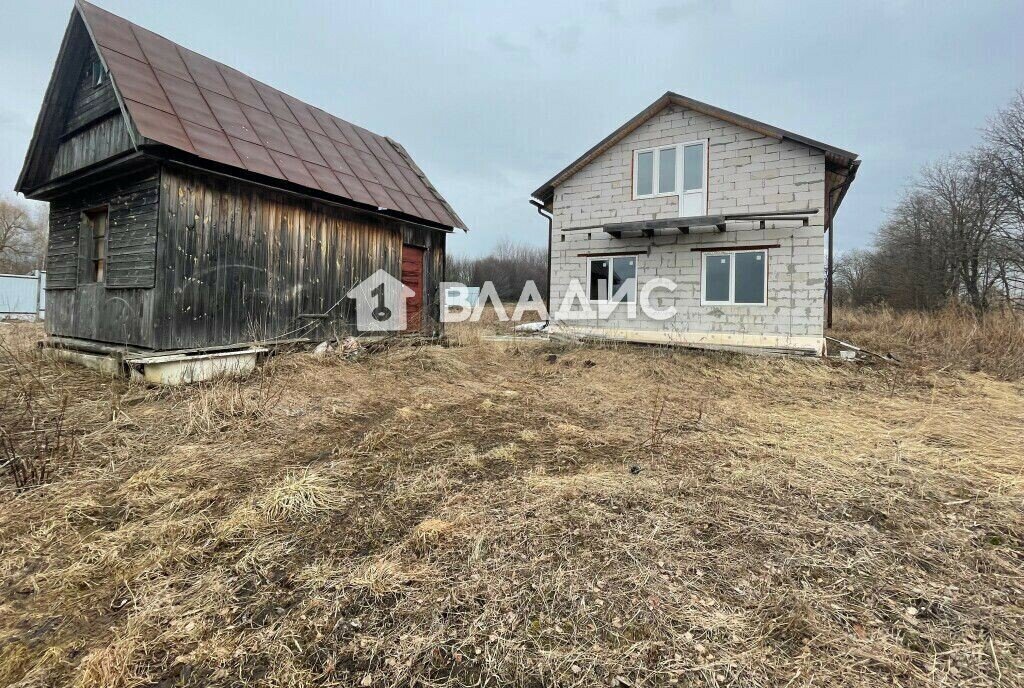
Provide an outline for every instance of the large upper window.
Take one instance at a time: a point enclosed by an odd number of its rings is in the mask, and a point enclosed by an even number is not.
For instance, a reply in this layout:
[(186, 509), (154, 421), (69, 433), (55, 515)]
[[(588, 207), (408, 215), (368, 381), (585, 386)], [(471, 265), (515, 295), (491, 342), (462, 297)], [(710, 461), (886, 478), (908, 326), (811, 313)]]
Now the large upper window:
[(680, 196), (680, 216), (695, 216), (706, 214), (706, 140), (634, 151), (633, 172), (633, 198), (638, 199), (674, 195)]
[(701, 303), (713, 305), (766, 305), (768, 253), (765, 249), (753, 250), (703, 252)]
[(105, 273), (108, 219), (108, 208), (101, 208), (84, 212), (87, 240), (82, 250), (88, 251), (87, 273), (85, 277), (85, 282), (105, 282)]
[(636, 303), (636, 256), (616, 256), (614, 257), (592, 258), (589, 262), (589, 288), (588, 293), (590, 301), (597, 302), (617, 302)]

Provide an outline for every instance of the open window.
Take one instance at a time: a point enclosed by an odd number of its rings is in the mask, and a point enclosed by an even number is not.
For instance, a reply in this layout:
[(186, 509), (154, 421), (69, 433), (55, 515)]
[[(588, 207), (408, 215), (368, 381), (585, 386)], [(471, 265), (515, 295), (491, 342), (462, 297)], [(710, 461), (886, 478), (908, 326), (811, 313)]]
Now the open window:
[(87, 252), (87, 257), (84, 280), (82, 281), (93, 283), (101, 283), (105, 281), (106, 270), (108, 217), (108, 209), (104, 207), (83, 212), (84, 236), (83, 251)]
[(704, 252), (702, 258), (701, 305), (767, 305), (767, 293), (768, 253), (765, 249)]
[(99, 86), (104, 82), (105, 72), (103, 66), (98, 55), (93, 54), (89, 60), (85, 65), (82, 79), (84, 84), (94, 88)]
[(688, 217), (704, 215), (707, 211), (707, 140), (701, 140), (679, 144), (638, 150), (634, 151), (633, 170), (633, 199), (679, 195), (679, 216)]
[(588, 293), (589, 301), (597, 303), (636, 303), (636, 256), (622, 256), (591, 258), (589, 262)]

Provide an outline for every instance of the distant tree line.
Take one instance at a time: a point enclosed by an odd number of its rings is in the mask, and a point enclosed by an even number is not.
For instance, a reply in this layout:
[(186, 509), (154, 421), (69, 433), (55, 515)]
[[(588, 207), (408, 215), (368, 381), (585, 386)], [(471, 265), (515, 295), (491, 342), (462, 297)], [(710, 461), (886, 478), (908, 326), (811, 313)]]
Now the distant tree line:
[(915, 182), (907, 189), (876, 235), (872, 248), (847, 252), (837, 260), (834, 276), (834, 297), (837, 304), (860, 305), (885, 304), (902, 309), (935, 309), (953, 302), (968, 305), (979, 313), (998, 307), (1024, 308), (1024, 90), (1005, 108), (992, 118), (983, 130), (983, 142), (972, 150), (923, 167)]
[(41, 204), (31, 204), (17, 198), (0, 199), (0, 273), (25, 274), (37, 269), (42, 269), (44, 264), (48, 222), (47, 217), (46, 206)]
[(542, 297), (546, 294), (547, 282), (547, 251), (545, 246), (539, 246), (502, 239), (488, 255), (480, 257), (449, 255), (447, 261), (446, 280), (450, 282), (460, 282), (469, 286), (482, 286), (487, 280), (494, 284), (497, 294), (502, 300), (513, 301), (518, 300), (526, 282), (530, 279), (534, 281)]

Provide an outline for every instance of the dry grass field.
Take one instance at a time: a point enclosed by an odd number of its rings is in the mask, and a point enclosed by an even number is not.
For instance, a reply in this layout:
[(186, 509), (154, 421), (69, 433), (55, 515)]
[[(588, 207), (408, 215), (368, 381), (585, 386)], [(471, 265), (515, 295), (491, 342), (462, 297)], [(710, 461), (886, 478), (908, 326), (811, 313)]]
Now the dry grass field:
[(452, 346), (394, 347), (349, 358), (277, 355), (250, 378), (173, 390), (147, 388), (48, 361), (35, 351), (36, 326), (0, 324), (0, 463), (19, 460), (0, 471), (0, 686), (176, 686), (1011, 686), (1024, 684), (1024, 393), (1021, 340), (1001, 341), (1020, 321), (955, 333), (925, 318), (916, 323), (891, 314), (843, 314), (836, 336), (900, 355), (902, 366), (762, 358), (649, 348), (484, 342), (471, 326), (452, 331)]

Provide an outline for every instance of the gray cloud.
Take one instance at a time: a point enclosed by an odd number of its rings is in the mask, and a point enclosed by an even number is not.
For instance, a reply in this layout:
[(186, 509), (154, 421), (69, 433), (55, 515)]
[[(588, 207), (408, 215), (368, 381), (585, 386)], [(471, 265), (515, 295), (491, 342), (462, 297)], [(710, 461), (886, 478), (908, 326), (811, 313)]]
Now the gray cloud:
[[(102, 6), (323, 108), (402, 142), (474, 230), (451, 239), (456, 251), (486, 252), (503, 235), (538, 243), (545, 242), (545, 225), (526, 202), (530, 191), (668, 89), (674, 90), (861, 153), (865, 164), (838, 218), (837, 242), (841, 249), (863, 244), (921, 163), (977, 142), (979, 126), (1024, 82), (1024, 42), (1016, 35), (1024, 22), (1024, 3), (823, 3), (812, 0), (777, 3), (636, 2), (410, 3), (399, 0), (345, 4), (324, 0), (287, 4), (274, 1), (139, 3), (128, 0), (97, 0)], [(13, 188), (71, 7), (71, 0), (29, 3), (0, 0), (9, 32), (1, 48), (0, 189)]]

